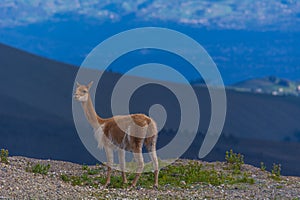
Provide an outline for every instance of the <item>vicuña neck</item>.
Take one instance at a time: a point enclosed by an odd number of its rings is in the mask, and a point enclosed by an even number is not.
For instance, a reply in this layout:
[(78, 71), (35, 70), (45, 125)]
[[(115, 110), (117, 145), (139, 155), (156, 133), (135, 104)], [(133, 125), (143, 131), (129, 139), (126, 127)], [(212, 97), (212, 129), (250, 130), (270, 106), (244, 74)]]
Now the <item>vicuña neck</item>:
[(85, 114), (88, 121), (94, 129), (98, 129), (100, 125), (104, 123), (104, 119), (103, 119), (97, 115), (97, 114), (94, 107), (90, 97), (90, 95), (89, 94), (88, 99), (86, 102), (82, 102), (82, 106)]

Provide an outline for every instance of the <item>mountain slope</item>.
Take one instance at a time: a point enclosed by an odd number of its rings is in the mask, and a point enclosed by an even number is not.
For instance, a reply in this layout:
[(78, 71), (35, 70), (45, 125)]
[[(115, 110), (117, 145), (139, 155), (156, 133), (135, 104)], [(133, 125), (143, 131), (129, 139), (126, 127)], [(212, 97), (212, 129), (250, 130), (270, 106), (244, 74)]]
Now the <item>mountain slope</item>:
[[(4, 45), (0, 45), (0, 108), (0, 148), (7, 148), (14, 155), (23, 155), (31, 157), (48, 158), (66, 160), (81, 163), (93, 163), (98, 162), (86, 151), (78, 136), (72, 118), (72, 96), (73, 84), (78, 68), (39, 57)], [(236, 149), (252, 159), (248, 162), (258, 165), (260, 161), (265, 161), (269, 166), (274, 162), (282, 162), (284, 174), (300, 174), (300, 166), (298, 165), (300, 149), (299, 137), (300, 123), (300, 99), (295, 97), (275, 97), (268, 95), (258, 95), (227, 90), (228, 110), (223, 134), (215, 148), (206, 159), (211, 160), (219, 160), (224, 158), (224, 152), (231, 148)], [(158, 103), (164, 105), (169, 117), (164, 130), (159, 133), (158, 148), (162, 147), (173, 138), (180, 121), (180, 110), (176, 98), (165, 88), (157, 86), (143, 87), (134, 94), (129, 106), (132, 113), (140, 112), (148, 114), (149, 106)], [(198, 151), (209, 123), (210, 115), (210, 99), (206, 87), (196, 87), (195, 91), (199, 99), (201, 115), (200, 130), (193, 144), (183, 157), (197, 158)], [(101, 83), (104, 87), (98, 88), (96, 99), (96, 110), (103, 117), (111, 117), (110, 102), (111, 93), (115, 82), (120, 78), (119, 74), (107, 73)], [(95, 79), (95, 70), (86, 70), (91, 80)], [(187, 86), (177, 84), (183, 91)], [(126, 77), (133, 80), (140, 78), (134, 77)], [(86, 132), (93, 138), (92, 133)], [(255, 151), (254, 147), (260, 149)]]
[(76, 133), (72, 120), (71, 104), (73, 80), (77, 69), (72, 66), (52, 61), (5, 46), (0, 44), (0, 85), (1, 95), (0, 102), (1, 106), (0, 117), (0, 136), (1, 134), (0, 146), (9, 149), (13, 155), (23, 155), (44, 158), (68, 159), (73, 161), (80, 160), (85, 160), (90, 161), (94, 160), (86, 151)]
[(0, 60), (1, 58), (0, 78), (1, 82), (0, 87), (2, 94), (23, 102), (29, 105), (50, 113), (60, 116), (67, 120), (70, 120), (70, 105), (72, 94), (72, 80), (74, 77), (77, 70), (75, 67), (46, 59), (6, 46), (0, 44)]

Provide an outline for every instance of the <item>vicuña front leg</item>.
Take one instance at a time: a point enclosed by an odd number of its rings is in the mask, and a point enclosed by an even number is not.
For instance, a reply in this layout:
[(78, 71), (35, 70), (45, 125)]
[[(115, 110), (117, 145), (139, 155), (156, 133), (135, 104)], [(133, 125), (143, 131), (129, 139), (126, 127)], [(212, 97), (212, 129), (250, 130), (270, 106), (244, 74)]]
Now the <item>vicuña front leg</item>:
[(118, 154), (119, 160), (120, 168), (122, 175), (123, 183), (126, 184), (127, 184), (126, 171), (125, 173), (126, 168), (125, 161), (125, 150), (121, 149), (118, 150)]
[(136, 161), (138, 165), (137, 172), (136, 170), (136, 175), (133, 181), (131, 186), (134, 187), (136, 186), (137, 182), (140, 177), (142, 172), (143, 172), (144, 166), (144, 162), (142, 153), (142, 149), (139, 149), (138, 152), (134, 153), (133, 154)]
[(107, 159), (107, 177), (106, 182), (104, 186), (105, 187), (107, 187), (110, 183), (111, 175), (112, 171), (113, 159), (113, 150), (110, 148), (105, 148), (106, 155)]

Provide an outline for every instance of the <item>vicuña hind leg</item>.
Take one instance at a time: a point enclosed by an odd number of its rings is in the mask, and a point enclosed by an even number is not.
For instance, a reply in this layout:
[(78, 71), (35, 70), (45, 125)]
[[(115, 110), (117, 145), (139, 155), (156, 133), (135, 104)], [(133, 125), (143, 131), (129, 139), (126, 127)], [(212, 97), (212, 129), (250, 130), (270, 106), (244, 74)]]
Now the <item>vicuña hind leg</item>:
[(153, 163), (154, 173), (154, 187), (157, 188), (158, 186), (158, 179), (159, 169), (157, 156), (155, 148), (150, 152), (149, 152), (151, 159)]
[(138, 165), (137, 172), (136, 170), (136, 175), (133, 181), (131, 186), (134, 187), (136, 186), (137, 182), (138, 181), (140, 177), (142, 172), (143, 172), (144, 166), (144, 162), (142, 153), (142, 149), (141, 148), (137, 151), (139, 152), (133, 153), (133, 154), (136, 161)]
[(126, 175), (125, 171), (126, 169), (125, 158), (125, 150), (121, 149), (119, 149), (118, 152), (118, 156), (119, 160), (120, 168), (122, 175), (123, 183), (125, 183), (126, 185), (127, 181)]

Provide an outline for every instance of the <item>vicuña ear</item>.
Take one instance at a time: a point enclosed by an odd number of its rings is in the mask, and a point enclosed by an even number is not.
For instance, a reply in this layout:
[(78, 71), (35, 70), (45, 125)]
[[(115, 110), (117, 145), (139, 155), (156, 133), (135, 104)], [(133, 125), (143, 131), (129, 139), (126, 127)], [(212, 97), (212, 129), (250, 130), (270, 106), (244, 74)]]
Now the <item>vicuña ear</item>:
[(76, 84), (77, 87), (81, 86), (77, 81)]
[(93, 83), (93, 81), (92, 81), (87, 85), (88, 89), (90, 89)]

